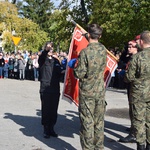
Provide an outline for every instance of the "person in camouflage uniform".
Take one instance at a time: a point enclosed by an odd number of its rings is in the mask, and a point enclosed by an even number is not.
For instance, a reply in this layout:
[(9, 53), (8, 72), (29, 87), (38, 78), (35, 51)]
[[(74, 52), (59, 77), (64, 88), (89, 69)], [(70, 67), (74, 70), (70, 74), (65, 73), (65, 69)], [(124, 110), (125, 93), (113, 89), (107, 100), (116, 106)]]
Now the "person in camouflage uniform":
[[(130, 87), (133, 85), (129, 85), (132, 83), (128, 83), (127, 85), (126, 83), (127, 90), (127, 94), (129, 106), (129, 115), (131, 123), (129, 135), (128, 135), (125, 137), (119, 139), (119, 142), (123, 142), (125, 143), (132, 142), (130, 143), (135, 142), (136, 142), (136, 139), (134, 133), (133, 118), (133, 117), (132, 103), (129, 102), (131, 102), (130, 97)], [(128, 54), (129, 60), (126, 65), (126, 71), (128, 67), (130, 62), (132, 59), (133, 55), (137, 54), (138, 50), (138, 48), (136, 46), (136, 41), (132, 40), (133, 41), (129, 41), (128, 44)]]
[(98, 39), (101, 37), (102, 33), (102, 29), (99, 25), (95, 24), (92, 24), (88, 26), (88, 37), (89, 43), (87, 47), (80, 52), (77, 63), (76, 67), (74, 69), (74, 73), (75, 77), (79, 79), (79, 114), (81, 126), (80, 133), (80, 139), (81, 145), (83, 150), (103, 150), (104, 148), (103, 141), (104, 143), (104, 123), (105, 101), (105, 95), (104, 74), (104, 70), (106, 66), (106, 56), (107, 52), (105, 46), (98, 42)]
[(145, 31), (141, 33), (140, 38), (140, 46), (143, 50), (140, 52), (134, 55), (132, 60), (130, 63), (125, 76), (125, 81), (132, 84), (131, 91), (131, 99), (133, 110), (133, 124), (135, 129), (135, 133), (137, 145), (137, 150), (145, 150), (145, 142), (146, 144), (146, 150), (150, 150), (150, 31)]

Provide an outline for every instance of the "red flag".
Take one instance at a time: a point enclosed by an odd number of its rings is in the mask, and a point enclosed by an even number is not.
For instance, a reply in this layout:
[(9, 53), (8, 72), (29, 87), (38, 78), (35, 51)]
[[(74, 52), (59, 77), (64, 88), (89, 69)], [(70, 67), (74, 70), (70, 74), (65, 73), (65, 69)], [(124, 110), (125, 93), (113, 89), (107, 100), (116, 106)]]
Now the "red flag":
[(117, 67), (118, 65), (117, 61), (114, 59), (116, 58), (114, 58), (109, 54), (107, 54), (107, 63), (104, 73), (104, 77), (105, 85), (106, 89), (109, 85), (112, 75)]
[[(73, 69), (72, 69), (67, 66), (66, 71), (64, 85), (63, 93), (63, 97), (65, 97), (69, 99), (73, 102), (78, 106), (79, 96), (79, 83), (78, 79), (75, 78), (73, 73)], [(68, 57), (68, 61), (69, 63), (70, 59), (77, 58), (79, 54), (82, 49), (87, 47), (88, 43), (88, 42), (84, 36), (82, 36), (82, 32), (81, 31), (78, 27), (75, 27), (72, 39), (70, 46)], [(108, 54), (107, 57), (107, 66), (104, 72), (104, 76), (105, 84), (106, 88), (108, 86), (111, 78), (111, 75), (116, 68), (117, 66), (117, 61)]]
[[(65, 77), (64, 85), (63, 96), (68, 98), (72, 101), (77, 105), (78, 105), (78, 98), (79, 92), (78, 79), (75, 78), (73, 74), (73, 69), (72, 69), (67, 66)], [(72, 39), (70, 46), (68, 57), (68, 61), (70, 61), (70, 59), (77, 58), (79, 54), (82, 49), (87, 47), (88, 43), (88, 42), (84, 36), (82, 36), (82, 32), (81, 31), (77, 26), (74, 30), (74, 31)]]

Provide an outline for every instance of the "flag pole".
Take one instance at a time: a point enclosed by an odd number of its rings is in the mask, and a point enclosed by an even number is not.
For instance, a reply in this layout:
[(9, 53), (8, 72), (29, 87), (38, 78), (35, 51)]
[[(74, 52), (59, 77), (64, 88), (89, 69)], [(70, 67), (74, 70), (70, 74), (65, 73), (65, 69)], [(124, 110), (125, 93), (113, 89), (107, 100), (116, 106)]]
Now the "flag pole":
[[(88, 32), (77, 23), (72, 19), (70, 15), (69, 14), (66, 20), (70, 22), (71, 22), (80, 29), (83, 33), (83, 34), (88, 33)], [(108, 49), (107, 52), (110, 56), (111, 56), (118, 62), (119, 61), (117, 57), (112, 54)]]

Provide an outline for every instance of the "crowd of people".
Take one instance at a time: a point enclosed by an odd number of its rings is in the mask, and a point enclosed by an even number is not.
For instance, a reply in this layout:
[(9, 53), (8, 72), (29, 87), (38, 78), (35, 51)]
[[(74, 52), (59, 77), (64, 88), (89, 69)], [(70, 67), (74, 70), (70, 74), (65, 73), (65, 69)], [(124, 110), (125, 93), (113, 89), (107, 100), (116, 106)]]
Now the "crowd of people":
[[(34, 53), (30, 51), (24, 51), (18, 50), (18, 52), (17, 53), (11, 52), (0, 52), (0, 79), (5, 78), (5, 79), (9, 78), (11, 79), (28, 80), (39, 81), (39, 66), (38, 59), (41, 53), (41, 51)], [(57, 57), (58, 56), (62, 66), (64, 70), (66, 69), (67, 59), (67, 53), (65, 52), (59, 52), (61, 53), (56, 53)], [(61, 79), (63, 82), (63, 77)]]

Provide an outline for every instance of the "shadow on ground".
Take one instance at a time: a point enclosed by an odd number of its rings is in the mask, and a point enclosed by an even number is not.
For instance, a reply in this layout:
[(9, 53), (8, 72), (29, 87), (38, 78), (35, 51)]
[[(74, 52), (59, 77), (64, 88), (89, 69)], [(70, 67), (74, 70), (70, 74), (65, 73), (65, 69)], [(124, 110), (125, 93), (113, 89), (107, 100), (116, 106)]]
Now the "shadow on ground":
[(116, 133), (116, 131), (127, 133), (129, 132), (126, 131), (126, 127), (124, 126), (113, 122), (105, 121), (105, 130), (104, 128), (105, 133), (107, 133), (117, 138), (118, 139), (116, 142), (115, 140), (110, 138), (106, 136), (105, 137), (105, 147), (107, 147), (111, 149), (112, 150), (133, 150), (133, 149), (126, 146), (119, 142), (118, 141), (122, 136), (121, 135)]
[(114, 108), (112, 109), (108, 109), (105, 114), (107, 116), (119, 118), (122, 118), (129, 119), (129, 109), (128, 108), (124, 108), (116, 109), (118, 108)]
[[(16, 123), (17, 124), (23, 126), (19, 129), (24, 135), (28, 136), (32, 136), (36, 138), (38, 140), (42, 142), (47, 145), (47, 146), (56, 150), (77, 150), (75, 149), (77, 148), (73, 147), (73, 143), (71, 143), (71, 144), (63, 140), (58, 137), (59, 138), (50, 137), (50, 139), (47, 139), (43, 138), (43, 130), (41, 124), (41, 120), (39, 116), (35, 117), (27, 116), (16, 115), (9, 113), (5, 113), (5, 119), (10, 119)], [(66, 115), (59, 115), (58, 117), (58, 121), (59, 120), (55, 129), (56, 129), (56, 132), (58, 132), (59, 136), (63, 136), (67, 137), (74, 138), (73, 134), (78, 134), (79, 128), (78, 118), (74, 116), (72, 120), (68, 119), (66, 119)], [(38, 111), (37, 114), (40, 115), (39, 111), (37, 110)], [(40, 148), (39, 150), (41, 150)]]
[[(16, 115), (9, 113), (5, 113), (4, 119), (10, 119), (13, 121), (17, 124), (22, 126), (19, 130), (26, 136), (32, 136), (34, 137), (45, 144), (50, 148), (52, 148), (56, 150), (79, 150), (74, 147), (74, 143), (69, 143), (59, 138), (55, 138), (51, 137), (50, 139), (44, 139), (42, 135), (43, 133), (42, 127), (41, 124), (41, 120), (40, 116), (41, 114), (39, 109), (36, 113), (37, 117), (27, 116)], [(56, 131), (59, 135), (60, 137), (62, 136), (72, 138), (74, 138), (74, 134), (75, 134), (79, 135), (80, 121), (79, 123), (78, 113), (73, 111), (66, 111), (66, 114), (64, 115), (58, 115), (58, 120), (55, 130), (56, 128)], [(105, 121), (105, 132), (110, 134), (118, 138), (122, 137), (111, 130), (124, 132), (126, 128), (125, 126), (120, 125), (113, 122)], [(105, 147), (109, 148), (112, 150), (134, 150), (128, 147), (123, 145), (117, 141), (114, 140), (106, 136), (105, 137)], [(41, 149), (33, 149), (36, 150), (43, 150)]]

